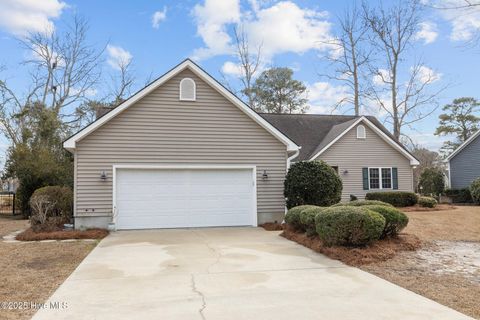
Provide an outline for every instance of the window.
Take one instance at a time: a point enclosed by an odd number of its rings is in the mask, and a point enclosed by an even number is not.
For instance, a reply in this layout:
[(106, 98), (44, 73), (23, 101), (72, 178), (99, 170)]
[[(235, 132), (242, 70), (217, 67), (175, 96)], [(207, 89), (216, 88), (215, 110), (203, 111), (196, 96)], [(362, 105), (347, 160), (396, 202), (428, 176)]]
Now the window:
[(195, 101), (196, 99), (196, 85), (194, 81), (190, 78), (185, 78), (180, 81), (179, 95), (179, 99), (182, 101)]
[(370, 189), (379, 189), (380, 187), (380, 179), (379, 168), (370, 168), (369, 171), (369, 177)]
[(391, 189), (392, 187), (392, 179), (391, 168), (383, 168), (381, 169), (382, 173), (381, 175), (382, 179), (382, 189)]
[(366, 131), (365, 126), (361, 125), (360, 125), (358, 126), (357, 127), (357, 138), (360, 139), (365, 139), (366, 137)]
[(372, 189), (392, 189), (392, 168), (369, 168), (369, 188)]

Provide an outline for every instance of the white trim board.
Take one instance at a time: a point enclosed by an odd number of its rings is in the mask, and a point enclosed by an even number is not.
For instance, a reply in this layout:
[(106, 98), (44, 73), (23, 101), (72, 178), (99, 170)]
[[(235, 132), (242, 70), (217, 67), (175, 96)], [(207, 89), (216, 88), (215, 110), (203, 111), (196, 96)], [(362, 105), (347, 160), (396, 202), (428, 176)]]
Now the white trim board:
[(445, 162), (448, 162), (473, 141), (480, 135), (480, 130), (479, 130), (476, 132), (465, 141), (456, 149), (445, 159)]
[(211, 169), (209, 170), (236, 169), (252, 170), (253, 195), (252, 200), (252, 226), (257, 227), (258, 225), (257, 191), (257, 169), (255, 165), (146, 165), (124, 164), (114, 164), (112, 167), (112, 222), (116, 225), (116, 191), (117, 169), (131, 169), (160, 170), (167, 170), (172, 169), (185, 170), (189, 169), (194, 170)]
[(113, 118), (151, 92), (182, 71), (188, 68), (204, 81), (216, 90), (258, 124), (280, 141), (287, 146), (287, 151), (296, 151), (300, 147), (259, 115), (207, 73), (192, 61), (187, 59), (153, 82), (138, 92), (114, 109), (91, 124), (87, 126), (63, 142), (63, 147), (71, 152), (76, 149), (76, 143), (94, 131)]
[(361, 122), (365, 123), (366, 125), (378, 134), (381, 138), (398, 151), (408, 159), (410, 160), (410, 165), (415, 166), (420, 164), (418, 160), (409, 153), (401, 146), (387, 135), (374, 124), (364, 116), (362, 116), (351, 125), (333, 140), (327, 145), (318, 152), (312, 157), (309, 160), (311, 161), (316, 159), (327, 150), (347, 133), (351, 130), (357, 125)]

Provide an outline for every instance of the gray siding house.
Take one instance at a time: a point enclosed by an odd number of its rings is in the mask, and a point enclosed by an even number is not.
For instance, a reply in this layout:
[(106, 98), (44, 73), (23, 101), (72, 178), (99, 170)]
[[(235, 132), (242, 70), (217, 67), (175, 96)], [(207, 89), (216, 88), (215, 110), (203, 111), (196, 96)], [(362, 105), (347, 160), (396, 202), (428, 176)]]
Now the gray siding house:
[(63, 146), (74, 155), (74, 215), (76, 228), (114, 226), (118, 229), (132, 229), (225, 226), (255, 226), (263, 222), (282, 221), (285, 213), (283, 186), (286, 173), (292, 161), (323, 159), (336, 168), (344, 183), (344, 201), (352, 194), (362, 197), (368, 190), (412, 190), (412, 165), (418, 163), (402, 146), (394, 141), (389, 133), (375, 118), (338, 116), (292, 115), (260, 115), (251, 109), (192, 61), (185, 60), (123, 103), (65, 141)]
[(288, 114), (262, 114), (262, 116), (302, 147), (299, 156), (293, 161), (303, 161), (322, 160), (336, 169), (343, 183), (342, 201), (348, 201), (351, 194), (362, 200), (368, 192), (377, 191), (413, 191), (413, 167), (420, 163), (402, 145), (398, 143), (387, 129), (374, 117), (361, 117), (337, 115)]
[(453, 189), (460, 189), (469, 187), (474, 180), (480, 177), (480, 129), (461, 145), (451, 154), (446, 159), (448, 170), (449, 187)]

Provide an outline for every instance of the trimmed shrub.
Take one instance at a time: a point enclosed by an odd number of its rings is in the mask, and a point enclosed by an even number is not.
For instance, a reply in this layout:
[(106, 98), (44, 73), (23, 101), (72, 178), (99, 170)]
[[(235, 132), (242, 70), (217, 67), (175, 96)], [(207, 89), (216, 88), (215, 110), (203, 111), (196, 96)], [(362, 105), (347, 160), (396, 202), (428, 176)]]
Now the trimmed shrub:
[(384, 217), (380, 214), (362, 207), (344, 206), (327, 208), (315, 217), (316, 226), (316, 230), (321, 240), (327, 245), (343, 245), (362, 246), (379, 239), (383, 232), (386, 222)]
[(443, 172), (438, 168), (425, 168), (422, 172), (419, 179), (419, 189), (421, 190), (421, 194), (426, 195), (433, 195), (437, 196), (443, 193), (445, 189), (445, 181)]
[(302, 229), (302, 225), (300, 221), (300, 214), (303, 210), (311, 208), (318, 208), (315, 206), (307, 205), (303, 205), (301, 206), (297, 206), (292, 208), (288, 210), (285, 216), (285, 221), (288, 225), (297, 230), (299, 230), (306, 231)]
[(317, 234), (316, 231), (315, 219), (316, 215), (320, 214), (325, 208), (324, 207), (320, 207), (312, 206), (312, 207), (304, 209), (300, 212), (300, 221), (301, 229), (305, 231), (308, 237), (309, 236), (313, 236)]
[(47, 186), (36, 190), (31, 197), (29, 202), (31, 207), (32, 213), (30, 218), (31, 226), (34, 231), (50, 231), (60, 229), (64, 223), (69, 223), (72, 217), (73, 205), (73, 195), (72, 191), (69, 187), (61, 186)]
[(446, 189), (445, 194), (450, 198), (451, 198), (453, 203), (471, 203), (474, 201), (473, 200), (470, 189), (469, 188), (465, 188), (463, 189)]
[(341, 198), (342, 186), (341, 180), (335, 170), (323, 161), (302, 161), (292, 165), (288, 171), (284, 185), (284, 194), (286, 198), (287, 208), (291, 208), (296, 206), (310, 204), (308, 205), (329, 206), (339, 202)]
[(431, 197), (427, 197), (423, 196), (418, 198), (418, 202), (419, 206), (424, 207), (433, 208), (438, 204), (437, 200)]
[(355, 207), (374, 205), (381, 205), (391, 207), (393, 207), (394, 206), (388, 203), (376, 200), (355, 200), (357, 201), (353, 201), (342, 203), (336, 204), (331, 207), (346, 206), (357, 206)]
[(376, 200), (385, 202), (390, 204), (396, 207), (403, 207), (412, 206), (416, 204), (418, 199), (417, 195), (412, 192), (392, 191), (390, 192), (373, 192), (367, 193), (365, 199), (368, 200)]
[(399, 210), (395, 208), (390, 206), (376, 205), (371, 205), (363, 207), (369, 210), (374, 211), (382, 215), (385, 219), (385, 226), (383, 230), (381, 238), (383, 238), (396, 235), (408, 225), (409, 219), (407, 215)]
[(358, 199), (358, 197), (352, 194), (350, 194), (350, 201), (357, 201)]
[(480, 178), (475, 179), (470, 186), (470, 191), (473, 201), (477, 203), (478, 204), (480, 204)]

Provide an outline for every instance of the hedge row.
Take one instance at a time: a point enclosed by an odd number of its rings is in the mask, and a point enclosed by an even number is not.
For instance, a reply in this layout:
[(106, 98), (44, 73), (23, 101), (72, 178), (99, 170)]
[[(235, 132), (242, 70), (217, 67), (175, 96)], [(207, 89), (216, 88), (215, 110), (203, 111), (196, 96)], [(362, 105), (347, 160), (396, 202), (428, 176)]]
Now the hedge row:
[(366, 194), (365, 199), (368, 200), (375, 200), (385, 202), (390, 204), (396, 207), (403, 207), (412, 206), (416, 204), (418, 200), (418, 198), (416, 194), (412, 192), (392, 191), (394, 192), (371, 192)]
[(326, 245), (349, 245), (358, 246), (367, 244), (383, 237), (394, 236), (400, 232), (408, 223), (408, 217), (402, 212), (388, 204), (377, 201), (357, 201), (352, 206), (352, 202), (341, 205), (337, 205), (327, 208), (307, 205), (295, 207), (289, 210), (286, 215), (285, 220), (291, 227), (300, 232), (306, 232), (308, 236), (318, 235)]

